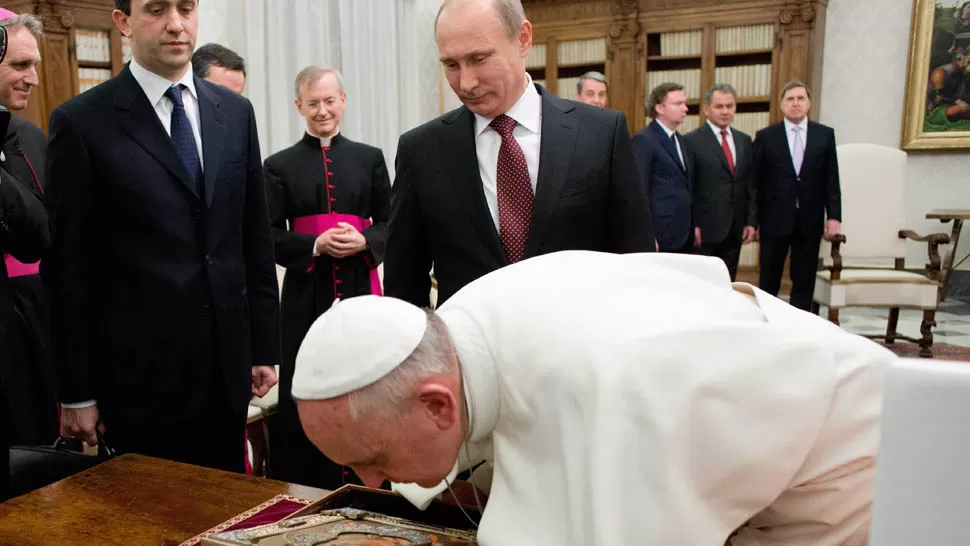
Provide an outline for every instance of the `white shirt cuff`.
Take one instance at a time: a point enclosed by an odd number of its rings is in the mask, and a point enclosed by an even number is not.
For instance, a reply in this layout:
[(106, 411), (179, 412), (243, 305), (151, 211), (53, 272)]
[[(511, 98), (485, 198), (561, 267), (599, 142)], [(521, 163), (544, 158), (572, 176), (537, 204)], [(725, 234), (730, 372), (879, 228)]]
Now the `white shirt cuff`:
[(62, 403), (60, 404), (63, 409), (81, 409), (96, 406), (97, 403), (95, 399), (91, 399), (83, 402), (73, 403)]

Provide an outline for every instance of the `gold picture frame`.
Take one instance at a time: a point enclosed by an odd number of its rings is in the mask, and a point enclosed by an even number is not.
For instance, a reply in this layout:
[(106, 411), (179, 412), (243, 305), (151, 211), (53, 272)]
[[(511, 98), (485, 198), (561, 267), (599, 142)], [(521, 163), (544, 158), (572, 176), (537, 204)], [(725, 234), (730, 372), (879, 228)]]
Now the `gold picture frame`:
[(970, 0), (914, 0), (909, 51), (901, 146), (906, 151), (970, 150)]

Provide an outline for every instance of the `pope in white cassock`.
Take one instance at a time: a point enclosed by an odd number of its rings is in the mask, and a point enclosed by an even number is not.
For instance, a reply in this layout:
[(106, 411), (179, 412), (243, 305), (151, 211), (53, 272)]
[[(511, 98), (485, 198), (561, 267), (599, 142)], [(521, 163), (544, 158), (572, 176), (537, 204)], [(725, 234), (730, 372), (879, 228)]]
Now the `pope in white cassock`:
[[(363, 296), (341, 302), (315, 321), (299, 351), (293, 392), (307, 436), (333, 461), (351, 466), (368, 486), (392, 480), (397, 490), (421, 508), (449, 488), (459, 471), (485, 459), (471, 480), (489, 495), (477, 535), (481, 545), (580, 546), (865, 545), (868, 536), (884, 372), (895, 358), (891, 352), (747, 285), (730, 283), (727, 270), (718, 259), (661, 254), (613, 255), (588, 252), (564, 252), (530, 259), (492, 273), (464, 287), (434, 314), (389, 297)], [(613, 289), (600, 290), (605, 278)]]

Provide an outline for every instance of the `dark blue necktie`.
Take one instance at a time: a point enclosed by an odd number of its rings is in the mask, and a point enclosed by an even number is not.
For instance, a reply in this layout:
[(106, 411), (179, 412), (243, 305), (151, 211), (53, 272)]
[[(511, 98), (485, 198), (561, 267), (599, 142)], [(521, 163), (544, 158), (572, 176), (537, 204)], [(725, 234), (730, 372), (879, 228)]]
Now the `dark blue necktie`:
[(182, 84), (170, 86), (164, 95), (173, 102), (173, 110), (171, 116), (171, 124), (170, 128), (171, 140), (190, 178), (195, 180), (199, 197), (204, 199), (204, 179), (202, 166), (199, 156), (195, 138), (185, 110), (181, 91), (187, 87)]

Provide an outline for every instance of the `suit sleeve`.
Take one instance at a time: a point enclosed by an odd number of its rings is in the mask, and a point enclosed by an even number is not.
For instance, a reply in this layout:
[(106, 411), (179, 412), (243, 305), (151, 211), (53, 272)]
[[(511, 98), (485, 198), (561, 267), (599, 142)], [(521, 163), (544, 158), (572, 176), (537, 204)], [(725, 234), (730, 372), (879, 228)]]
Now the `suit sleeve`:
[(766, 184), (764, 163), (765, 159), (765, 146), (766, 138), (763, 130), (757, 133), (753, 143), (752, 162), (749, 190), (749, 213), (753, 220), (752, 226), (760, 227), (760, 222), (761, 204), (759, 200), (760, 196), (764, 195), (764, 185)]
[(645, 191), (642, 183), (637, 173), (625, 117), (621, 112), (615, 119), (612, 171), (611, 175), (612, 183), (611, 208), (609, 216), (610, 228), (610, 250), (619, 253), (646, 252), (655, 250), (653, 225)]
[(842, 217), (841, 200), (841, 193), (836, 143), (834, 130), (830, 130), (830, 141), (827, 146), (827, 156), (825, 177), (826, 189), (825, 187), (826, 199), (826, 214), (828, 219), (837, 220), (841, 222)]
[(405, 135), (400, 138), (396, 159), (396, 178), (392, 189), (391, 206), (384, 271), (385, 295), (402, 299), (420, 307), (430, 307), (430, 271), (432, 264), (429, 241), (415, 188), (415, 182), (412, 170), (412, 160), (408, 148)]
[(266, 187), (264, 181), (255, 116), (251, 104), (247, 102), (249, 125), (249, 147), (243, 223), (243, 251), (245, 263), (249, 306), (253, 365), (278, 365), (281, 359), (279, 313), (279, 295), (274, 256), (273, 236), (269, 218)]
[(364, 256), (369, 266), (376, 267), (384, 261), (386, 250), (388, 227), (388, 222), (390, 214), (390, 201), (391, 189), (389, 177), (382, 151), (377, 151), (371, 174), (371, 201), (370, 205), (372, 225), (362, 233), (367, 243), (367, 249)]
[(289, 197), (283, 179), (283, 175), (272, 156), (264, 162), (264, 172), (268, 198), (270, 220), (274, 239), (276, 260), (279, 265), (288, 268), (293, 268), (305, 271), (308, 267), (312, 258), (316, 238), (312, 235), (292, 232), (288, 229), (287, 222), (290, 215)]
[(655, 216), (654, 202), (652, 196), (652, 176), (653, 148), (648, 136), (641, 132), (633, 136), (631, 144), (632, 152), (641, 184), (645, 193), (645, 197), (648, 205), (648, 213), (651, 220), (651, 234), (656, 236), (652, 220)]
[(51, 245), (51, 232), (47, 212), (42, 203), (35, 194), (28, 190), (20, 180), (5, 169), (0, 172), (0, 248), (24, 263), (32, 263), (38, 261)]
[(756, 178), (755, 174), (758, 167), (754, 160), (753, 143), (749, 136), (747, 139), (747, 153), (750, 155), (748, 163), (750, 167), (747, 169), (741, 182), (743, 186), (747, 200), (746, 207), (745, 225), (750, 226), (757, 226), (757, 195)]
[(41, 271), (48, 288), (51, 307), (52, 354), (56, 367), (60, 402), (75, 403), (95, 398), (91, 374), (92, 360), (101, 356), (91, 354), (90, 344), (92, 307), (94, 303), (91, 268), (93, 231), (97, 218), (95, 184), (86, 144), (76, 128), (73, 120), (64, 110), (57, 108), (52, 112), (49, 125), (50, 137), (47, 154), (48, 190), (46, 200), (55, 236), (50, 251), (42, 263)]

